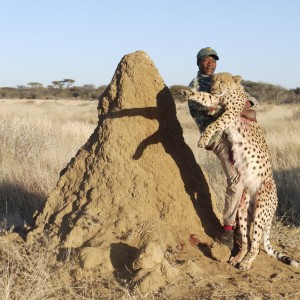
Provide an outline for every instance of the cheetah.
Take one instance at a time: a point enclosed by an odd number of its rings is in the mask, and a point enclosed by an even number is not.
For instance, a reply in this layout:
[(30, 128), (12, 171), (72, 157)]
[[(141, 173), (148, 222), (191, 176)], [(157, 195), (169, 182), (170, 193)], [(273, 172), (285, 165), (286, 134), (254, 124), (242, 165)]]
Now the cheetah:
[(267, 145), (262, 130), (256, 121), (251, 121), (240, 116), (243, 109), (248, 98), (241, 83), (241, 77), (232, 75), (228, 73), (218, 73), (213, 76), (211, 82), (211, 93), (199, 92), (195, 90), (181, 90), (181, 96), (186, 100), (190, 100), (195, 101), (206, 107), (214, 107), (221, 105), (225, 110), (223, 114), (215, 121), (208, 126), (201, 135), (198, 145), (200, 147), (207, 147), (211, 138), (215, 133), (224, 131), (232, 145), (234, 164), (240, 174), (240, 178), (243, 182), (244, 188), (243, 194), (238, 209), (238, 226), (241, 233), (242, 242), (238, 253), (229, 260), (230, 264), (241, 270), (246, 270), (250, 269), (253, 262), (258, 254), (261, 240), (263, 238), (264, 249), (268, 255), (272, 256), (285, 263), (293, 266), (298, 267), (299, 263), (295, 260), (276, 251), (272, 246), (269, 239), (272, 219), (276, 211), (278, 200), (276, 186), (273, 176), (271, 160)]

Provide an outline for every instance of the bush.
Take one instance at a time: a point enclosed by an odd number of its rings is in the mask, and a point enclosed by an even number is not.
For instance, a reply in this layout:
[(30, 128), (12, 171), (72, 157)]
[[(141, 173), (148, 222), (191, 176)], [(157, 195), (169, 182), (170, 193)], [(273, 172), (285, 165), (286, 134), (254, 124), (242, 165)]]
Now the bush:
[(258, 100), (259, 102), (264, 103), (282, 104), (287, 103), (295, 103), (300, 102), (300, 95), (298, 96), (296, 95), (295, 90), (291, 89), (291, 90), (286, 89), (280, 86), (267, 83), (260, 82), (242, 81), (242, 84), (247, 92)]
[[(59, 90), (51, 85), (47, 87), (33, 87), (19, 86), (15, 88), (6, 87), (0, 88), (0, 94), (1, 98), (10, 99), (58, 99), (56, 98), (65, 99), (72, 99), (97, 100), (108, 86), (106, 85), (96, 87), (90, 84), (86, 84), (82, 86), (64, 87)], [(293, 89), (286, 89), (280, 86), (262, 82), (253, 82), (244, 80), (242, 83), (246, 91), (252, 96), (256, 98), (259, 102), (264, 103), (282, 104), (289, 103), (296, 103), (300, 102), (300, 87)], [(188, 87), (185, 85), (171, 85), (169, 88), (175, 99), (177, 99), (178, 91)]]
[(97, 100), (101, 95), (107, 86), (105, 85), (98, 87), (93, 86), (95, 85), (85, 85), (81, 87), (80, 86), (68, 87), (59, 90), (51, 86), (46, 87), (48, 88), (42, 87), (26, 87), (10, 88), (6, 87), (0, 88), (0, 97), (4, 99), (65, 99), (70, 99), (74, 98), (76, 99), (93, 100)]

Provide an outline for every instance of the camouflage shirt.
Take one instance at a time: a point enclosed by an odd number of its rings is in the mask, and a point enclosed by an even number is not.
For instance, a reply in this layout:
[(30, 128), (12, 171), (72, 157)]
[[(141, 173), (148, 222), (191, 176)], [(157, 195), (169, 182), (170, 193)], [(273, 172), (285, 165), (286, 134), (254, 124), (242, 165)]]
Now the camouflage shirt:
[[(224, 111), (219, 105), (214, 109), (210, 109), (192, 100), (188, 100), (188, 104), (191, 115), (195, 121), (201, 133), (204, 131), (207, 126), (215, 121)], [(189, 85), (189, 87), (198, 90), (196, 91), (210, 92), (210, 86), (211, 76), (203, 75), (198, 71), (197, 77), (193, 79)]]

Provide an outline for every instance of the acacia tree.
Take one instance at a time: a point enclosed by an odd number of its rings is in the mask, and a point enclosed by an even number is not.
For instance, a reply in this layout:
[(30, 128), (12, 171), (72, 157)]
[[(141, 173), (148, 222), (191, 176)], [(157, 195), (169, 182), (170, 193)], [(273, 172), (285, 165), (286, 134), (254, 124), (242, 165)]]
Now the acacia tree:
[(52, 85), (55, 90), (56, 90), (58, 95), (60, 95), (62, 90), (64, 86), (64, 81), (62, 80), (58, 81), (52, 81)]
[(64, 86), (64, 81), (52, 81), (52, 84), (54, 88), (58, 90), (62, 90), (62, 89)]
[(64, 84), (66, 84), (66, 88), (67, 88), (74, 84), (75, 82), (75, 80), (71, 79), (63, 79)]
[(26, 84), (28, 85), (28, 86), (32, 88), (42, 88), (43, 86), (44, 85), (38, 82), (30, 82)]
[(66, 88), (70, 87), (73, 83), (74, 85), (75, 80), (71, 79), (65, 79), (57, 81), (52, 81), (52, 83), (53, 87), (59, 90), (61, 90), (66, 87)]

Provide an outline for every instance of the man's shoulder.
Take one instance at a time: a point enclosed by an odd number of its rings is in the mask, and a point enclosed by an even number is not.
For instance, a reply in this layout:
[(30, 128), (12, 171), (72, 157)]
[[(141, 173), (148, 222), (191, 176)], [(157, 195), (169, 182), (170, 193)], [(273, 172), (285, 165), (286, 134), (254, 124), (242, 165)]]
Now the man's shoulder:
[(197, 77), (195, 78), (189, 83), (188, 87), (196, 89), (198, 89), (199, 83), (198, 82), (198, 78)]

